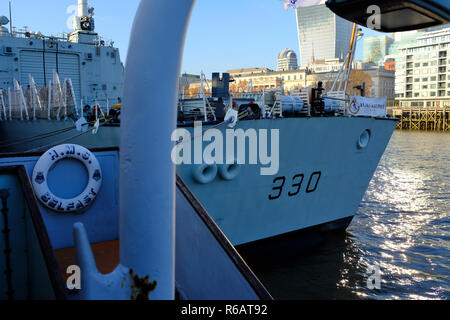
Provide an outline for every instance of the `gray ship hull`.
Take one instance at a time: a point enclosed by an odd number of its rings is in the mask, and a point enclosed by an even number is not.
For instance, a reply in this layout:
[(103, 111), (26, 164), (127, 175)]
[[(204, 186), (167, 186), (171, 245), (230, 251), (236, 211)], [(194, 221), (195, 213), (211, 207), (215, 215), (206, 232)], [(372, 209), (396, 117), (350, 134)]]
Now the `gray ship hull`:
[[(396, 126), (396, 121), (387, 119), (330, 117), (328, 118), (297, 118), (238, 122), (238, 127), (246, 130), (251, 128), (280, 130), (280, 161), (279, 172), (274, 176), (260, 176), (260, 166), (250, 165), (241, 166), (238, 176), (231, 181), (225, 180), (218, 175), (211, 183), (205, 184), (198, 183), (194, 177), (195, 165), (180, 165), (177, 171), (189, 187), (234, 245), (241, 245), (292, 233), (297, 231), (319, 226), (321, 231), (346, 228), (355, 214)], [(371, 132), (370, 140), (366, 148), (359, 148), (358, 143), (361, 134), (367, 130)]]
[[(178, 173), (229, 239), (234, 246), (251, 245), (261, 240), (290, 239), (300, 231), (320, 232), (346, 228), (355, 214), (395, 128), (397, 122), (392, 119), (324, 117), (322, 118), (298, 118), (240, 121), (235, 129), (278, 129), (280, 133), (280, 161), (279, 172), (273, 176), (261, 176), (259, 165), (242, 165), (237, 176), (231, 180), (226, 180), (217, 175), (214, 180), (206, 184), (198, 183), (193, 176), (196, 165), (181, 165), (176, 168)], [(39, 121), (0, 121), (0, 129), (3, 138), (0, 144), (1, 155), (28, 152), (38, 154), (57, 144), (66, 143), (79, 144), (91, 149), (119, 148), (120, 126), (102, 126), (95, 136), (90, 131), (81, 135), (75, 129), (72, 121), (37, 120)], [(370, 141), (364, 149), (357, 146), (361, 135), (370, 130)], [(41, 135), (43, 136), (32, 140), (28, 138)], [(47, 137), (52, 132), (56, 134)]]

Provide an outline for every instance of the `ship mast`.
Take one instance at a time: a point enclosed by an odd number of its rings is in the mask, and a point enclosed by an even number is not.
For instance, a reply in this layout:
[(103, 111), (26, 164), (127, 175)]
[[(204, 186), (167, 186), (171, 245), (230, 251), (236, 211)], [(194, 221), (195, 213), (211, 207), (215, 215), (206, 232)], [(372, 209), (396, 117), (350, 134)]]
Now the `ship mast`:
[(89, 5), (88, 0), (78, 0), (78, 14), (74, 18), (73, 27), (74, 31), (69, 37), (69, 41), (78, 43), (89, 44), (95, 44), (98, 39), (98, 35), (95, 31), (94, 14), (94, 8), (90, 8)]
[(9, 12), (10, 20), (9, 18), (10, 28), (10, 32), (11, 36), (13, 34), (13, 30), (12, 15), (12, 5), (10, 0), (9, 2)]
[(78, 3), (78, 17), (87, 17), (88, 15), (88, 8), (89, 10), (88, 4), (88, 0), (79, 0)]

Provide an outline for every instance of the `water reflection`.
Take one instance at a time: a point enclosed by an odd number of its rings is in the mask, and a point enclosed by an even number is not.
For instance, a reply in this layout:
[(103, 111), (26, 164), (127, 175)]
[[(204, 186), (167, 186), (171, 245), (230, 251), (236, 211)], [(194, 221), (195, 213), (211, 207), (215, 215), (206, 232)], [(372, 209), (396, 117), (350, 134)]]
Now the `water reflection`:
[(298, 256), (287, 261), (278, 261), (268, 264), (253, 266), (256, 273), (259, 276), (273, 296), (277, 299), (354, 299), (358, 296), (352, 287), (356, 283), (363, 283), (365, 270), (361, 270), (359, 263), (360, 259), (359, 252), (351, 236), (342, 233), (328, 236), (320, 247), (313, 252)]
[[(396, 132), (384, 156), (353, 222), (346, 234), (331, 235), (320, 248), (309, 254), (275, 265), (255, 268), (257, 274), (276, 299), (450, 299), (450, 293), (450, 172), (449, 168), (450, 150), (450, 135), (419, 132)], [(367, 270), (374, 266), (379, 267), (381, 272), (381, 290), (370, 290), (367, 286)]]
[(358, 214), (348, 232), (354, 235), (363, 253), (363, 260), (380, 266), (382, 273), (382, 289), (378, 292), (369, 292), (363, 288), (358, 289), (369, 297), (377, 299), (449, 299), (449, 293), (449, 187), (449, 177), (450, 137), (445, 134), (413, 133), (397, 132), (394, 136), (385, 156), (382, 160), (360, 207)]

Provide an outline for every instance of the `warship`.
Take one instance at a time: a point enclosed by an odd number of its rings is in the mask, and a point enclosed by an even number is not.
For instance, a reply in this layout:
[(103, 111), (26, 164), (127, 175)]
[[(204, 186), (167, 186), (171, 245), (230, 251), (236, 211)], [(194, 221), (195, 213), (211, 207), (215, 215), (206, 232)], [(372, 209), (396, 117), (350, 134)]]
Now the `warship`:
[[(178, 92), (182, 50), (193, 1), (187, 0), (176, 2), (151, 0), (141, 2), (134, 22), (124, 76), (123, 106), (109, 106), (110, 94), (106, 95), (106, 106), (99, 103), (100, 95), (82, 91), (86, 84), (73, 81), (71, 74), (62, 75), (53, 69), (51, 83), (44, 83), (47, 100), (38, 94), (39, 74), (28, 73), (19, 79), (10, 72), (12, 85), (3, 89), (0, 109), (2, 134), (0, 162), (0, 195), (2, 210), (3, 257), (0, 261), (2, 298), (9, 299), (149, 299), (271, 299), (269, 295), (236, 250), (266, 253), (259, 248), (293, 252), (303, 245), (305, 230), (308, 235), (346, 228), (354, 215), (396, 125), (396, 120), (387, 117), (379, 100), (367, 100), (363, 97), (349, 97), (345, 94), (359, 33), (355, 25), (348, 56), (331, 91), (325, 92), (320, 84), (315, 88), (286, 95), (282, 92), (265, 92), (236, 98), (228, 92), (226, 75), (215, 77), (214, 96), (188, 101), (179, 100)], [(230, 129), (242, 141), (251, 141), (253, 131), (257, 133), (260, 161), (252, 161), (252, 147), (240, 151), (236, 145), (225, 152), (228, 160), (220, 161), (215, 148), (214, 159), (205, 157), (175, 166), (174, 159), (203, 149), (203, 143), (215, 137), (226, 137)], [(75, 20), (75, 32), (64, 45), (92, 36), (92, 11), (85, 0), (79, 0), (79, 13)], [(0, 55), (12, 65), (21, 63), (20, 50), (10, 55)], [(96, 53), (98, 48), (108, 50), (99, 43), (85, 44)], [(270, 147), (259, 141), (268, 141), (263, 132), (272, 134)], [(2, 29), (6, 42), (15, 41), (12, 36)], [(91, 101), (88, 108), (82, 107), (87, 101)], [(41, 54), (48, 49), (35, 49)], [(175, 14), (178, 19), (167, 19)]]
[[(248, 141), (247, 152), (239, 162), (209, 164), (203, 163), (189, 164), (183, 163), (176, 167), (178, 173), (233, 244), (242, 250), (249, 245), (255, 253), (254, 243), (262, 245), (267, 253), (269, 246), (262, 239), (292, 252), (303, 247), (303, 235), (347, 228), (365, 192), (396, 125), (396, 120), (388, 118), (383, 112), (378, 116), (351, 116), (344, 101), (326, 99), (322, 89), (306, 89), (288, 96), (283, 93), (270, 91), (242, 96), (233, 95), (229, 89), (229, 75), (213, 74), (211, 98), (203, 94), (199, 99), (180, 99), (177, 125), (194, 134), (194, 125), (200, 123), (204, 130), (193, 141), (193, 147), (199, 141), (204, 149), (203, 136), (212, 130), (219, 130), (225, 137), (227, 129), (223, 111), (221, 119), (217, 119), (216, 112), (220, 100), (227, 111), (235, 109), (242, 117), (235, 123), (234, 132), (244, 132), (244, 139), (249, 139), (248, 130), (272, 132), (276, 129), (279, 134), (278, 140), (270, 143), (279, 150), (266, 150), (277, 156), (275, 175), (260, 175), (265, 166), (257, 163), (246, 164), (250, 145), (258, 145), (261, 141)], [(14, 98), (9, 106), (5, 95), (5, 120), (0, 123), (3, 138), (0, 144), (0, 153), (43, 152), (59, 144), (70, 143), (80, 145), (90, 149), (119, 147), (120, 135), (120, 121), (111, 121), (110, 114), (121, 101), (123, 70), (118, 50), (105, 44), (94, 31), (93, 10), (88, 8), (87, 1), (79, 1), (79, 15), (74, 20), (74, 32), (63, 41), (30, 33), (23, 37), (13, 32), (4, 31), (0, 40), (10, 53), (0, 57), (0, 64), (10, 71), (2, 89), (5, 94), (9, 90)], [(345, 86), (350, 70), (345, 69), (334, 90), (325, 95), (345, 98)], [(48, 94), (40, 95), (41, 105), (33, 104), (27, 91), (40, 91)], [(351, 66), (358, 35), (355, 29), (348, 61)], [(100, 126), (93, 135), (87, 127), (102, 118)], [(85, 126), (78, 132), (76, 122), (86, 116)], [(10, 89), (15, 79), (21, 79), (20, 84)], [(98, 104), (99, 108), (96, 116), (91, 113)], [(90, 76), (99, 70), (96, 78)], [(296, 245), (288, 245), (292, 239)], [(274, 252), (281, 252), (278, 247)]]
[[(91, 135), (88, 139), (73, 141), (76, 120), (84, 115), (89, 121), (89, 114), (94, 114), (96, 105), (100, 116), (122, 102), (124, 67), (120, 57), (119, 49), (114, 47), (113, 41), (106, 41), (95, 32), (94, 9), (90, 8), (87, 1), (78, 1), (78, 13), (73, 19), (73, 32), (55, 36), (47, 36), (38, 31), (32, 31), (27, 28), (19, 29), (15, 28), (6, 16), (0, 17), (0, 104), (2, 121), (0, 128), (2, 136), (0, 144), (0, 153), (9, 153), (29, 151), (38, 147), (51, 144), (55, 141), (67, 140), (73, 142), (78, 142), (88, 147), (118, 146), (118, 137), (114, 137), (114, 130), (109, 130), (107, 135), (100, 131), (98, 136)], [(64, 108), (64, 111), (59, 114), (50, 111)]]

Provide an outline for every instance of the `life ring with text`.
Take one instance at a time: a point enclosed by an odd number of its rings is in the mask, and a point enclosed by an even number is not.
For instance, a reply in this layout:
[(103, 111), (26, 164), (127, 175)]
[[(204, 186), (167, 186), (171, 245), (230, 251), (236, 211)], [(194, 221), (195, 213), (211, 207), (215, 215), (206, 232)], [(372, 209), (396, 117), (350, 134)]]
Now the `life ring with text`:
[[(103, 177), (101, 167), (95, 155), (85, 148), (81, 146), (72, 144), (63, 144), (55, 147), (46, 152), (38, 161), (33, 171), (32, 182), (36, 196), (44, 206), (54, 211), (61, 213), (75, 213), (83, 210), (87, 208), (93, 203), (97, 196), (101, 187)], [(88, 172), (88, 182), (86, 187), (80, 195), (71, 199), (63, 199), (55, 195), (49, 188), (47, 181), (49, 171), (60, 161), (64, 159), (74, 159), (79, 161), (84, 165)]]

